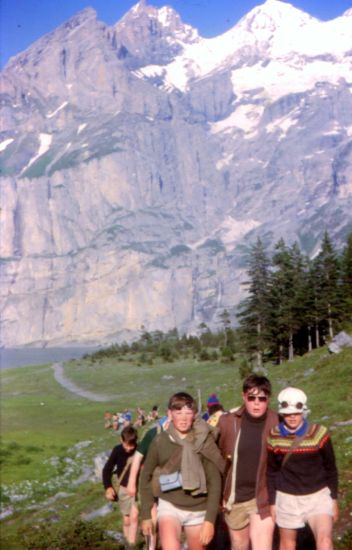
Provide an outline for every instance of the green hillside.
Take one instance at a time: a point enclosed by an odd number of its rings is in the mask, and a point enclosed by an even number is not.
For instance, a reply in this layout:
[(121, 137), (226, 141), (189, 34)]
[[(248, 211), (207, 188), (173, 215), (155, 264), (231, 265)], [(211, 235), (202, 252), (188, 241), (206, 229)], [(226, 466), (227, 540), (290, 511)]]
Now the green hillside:
[[(1, 456), (1, 475), (3, 512), (15, 507), (15, 512), (1, 521), (3, 547), (8, 549), (49, 548), (48, 539), (56, 534), (61, 543), (54, 548), (74, 548), (74, 537), (90, 540), (84, 548), (116, 548), (117, 543), (101, 539), (102, 530), (122, 531), (118, 511), (88, 523), (76, 524), (82, 515), (106, 505), (101, 483), (87, 480), (79, 484), (75, 481), (93, 466), (93, 458), (102, 451), (109, 451), (117, 442), (116, 432), (104, 429), (104, 411), (120, 411), (128, 406), (134, 413), (138, 405), (149, 411), (155, 403), (164, 408), (170, 395), (176, 391), (185, 390), (196, 396), (200, 392), (204, 403), (209, 393), (217, 392), (226, 409), (241, 403), (241, 385), (240, 368), (236, 362), (200, 361), (193, 358), (164, 363), (159, 358), (151, 365), (143, 363), (136, 354), (128, 354), (121, 359), (77, 360), (65, 364), (65, 376), (86, 391), (113, 396), (109, 402), (94, 402), (69, 392), (55, 380), (53, 368), (49, 365), (8, 369), (1, 372), (2, 403), (1, 408), (2, 441)], [(307, 393), (312, 420), (323, 423), (331, 429), (340, 473), (341, 519), (335, 530), (337, 548), (350, 548), (346, 533), (352, 515), (352, 425), (347, 423), (352, 420), (352, 349), (346, 349), (338, 355), (330, 355), (326, 348), (321, 348), (290, 363), (268, 367), (267, 373), (273, 384), (275, 395), (288, 384), (300, 387)], [(275, 398), (271, 406), (276, 407)]]

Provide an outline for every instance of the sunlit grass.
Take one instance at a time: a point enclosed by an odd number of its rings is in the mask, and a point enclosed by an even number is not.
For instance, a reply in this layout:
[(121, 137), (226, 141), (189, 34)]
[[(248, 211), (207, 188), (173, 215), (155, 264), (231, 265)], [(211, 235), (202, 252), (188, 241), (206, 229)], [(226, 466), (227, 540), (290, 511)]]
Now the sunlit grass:
[[(148, 412), (155, 403), (164, 411), (170, 394), (184, 389), (197, 397), (200, 392), (204, 404), (209, 393), (217, 392), (226, 409), (241, 404), (241, 381), (238, 363), (202, 362), (191, 357), (164, 364), (159, 357), (150, 364), (141, 362), (139, 353), (121, 359), (108, 358), (93, 362), (89, 359), (72, 361), (64, 365), (66, 377), (80, 387), (95, 393), (113, 396), (112, 400), (105, 403), (90, 401), (71, 393), (57, 383), (50, 365), (26, 367), (1, 371), (2, 404), (1, 409), (2, 446), (0, 457), (2, 484), (20, 492), (20, 488), (29, 483), (33, 491), (32, 500), (39, 503), (61, 491), (68, 494), (51, 505), (35, 510), (28, 510), (29, 502), (19, 503), (17, 513), (2, 521), (2, 533), (8, 549), (21, 548), (17, 535), (25, 523), (30, 526), (43, 520), (64, 523), (74, 519), (105, 504), (102, 485), (91, 481), (75, 486), (70, 482), (78, 477), (81, 465), (93, 466), (93, 457), (103, 451), (109, 451), (119, 441), (115, 431), (104, 430), (104, 411), (120, 411), (129, 406), (134, 413), (137, 406), (143, 406)], [(292, 362), (267, 366), (267, 373), (273, 384), (274, 396), (287, 384), (299, 386), (307, 393), (311, 420), (321, 422), (331, 428), (341, 480), (341, 507), (346, 516), (352, 509), (352, 474), (351, 470), (352, 426), (339, 426), (335, 423), (349, 420), (352, 416), (352, 349), (347, 349), (337, 355), (330, 355), (325, 347)], [(106, 529), (122, 530), (118, 512), (95, 521)], [(86, 447), (79, 452), (74, 446), (80, 442), (86, 442)], [(67, 457), (73, 465), (68, 473)], [(274, 398), (271, 406), (277, 407)]]

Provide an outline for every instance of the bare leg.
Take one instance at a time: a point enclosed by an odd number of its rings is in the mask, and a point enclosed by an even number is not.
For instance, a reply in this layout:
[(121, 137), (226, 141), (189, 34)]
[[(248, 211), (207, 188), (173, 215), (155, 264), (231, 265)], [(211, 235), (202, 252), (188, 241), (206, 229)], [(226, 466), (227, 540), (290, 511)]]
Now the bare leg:
[(313, 532), (316, 542), (317, 550), (333, 550), (332, 533), (333, 524), (333, 520), (331, 516), (327, 514), (319, 514), (321, 515), (316, 515), (309, 518), (308, 522)]
[(186, 538), (187, 540), (188, 550), (203, 550), (205, 547), (201, 544), (200, 539), (200, 533), (202, 525), (203, 524), (199, 524), (199, 525), (190, 526), (186, 526), (185, 529)]
[(273, 533), (275, 525), (271, 517), (268, 517), (264, 519), (261, 519), (259, 514), (250, 514), (250, 524), (249, 528), (250, 534), (250, 538), (252, 546), (252, 550), (271, 550), (272, 548)]
[(129, 534), (130, 520), (130, 516), (128, 515), (123, 515), (123, 532), (125, 540), (129, 543)]
[(280, 550), (296, 550), (296, 546), (297, 530), (295, 529), (291, 529), (281, 528), (279, 529), (280, 533)]
[(249, 525), (244, 528), (239, 530), (229, 529), (230, 538), (231, 542), (231, 550), (249, 550), (249, 540), (250, 542), (249, 535)]
[(163, 550), (181, 550), (181, 526), (179, 521), (175, 518), (170, 516), (170, 517), (165, 516), (159, 519), (158, 523), (159, 527), (159, 534), (160, 538), (161, 546)]
[(151, 510), (151, 516), (153, 524), (153, 528), (154, 528), (153, 534), (151, 538), (152, 540), (151, 545), (151, 549), (154, 550), (156, 549), (157, 537), (157, 506), (155, 502)]
[(132, 505), (129, 518), (128, 535), (127, 540), (129, 544), (135, 544), (136, 542), (138, 526), (138, 520), (139, 512), (137, 506), (133, 505)]

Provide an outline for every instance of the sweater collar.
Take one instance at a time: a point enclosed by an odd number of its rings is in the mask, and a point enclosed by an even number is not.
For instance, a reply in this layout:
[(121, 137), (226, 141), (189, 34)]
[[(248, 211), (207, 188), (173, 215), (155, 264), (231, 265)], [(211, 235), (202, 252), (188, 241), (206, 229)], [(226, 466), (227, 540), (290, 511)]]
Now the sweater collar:
[(283, 421), (279, 423), (279, 430), (281, 435), (285, 437), (294, 435), (298, 437), (304, 436), (307, 431), (308, 427), (308, 423), (306, 419), (304, 419), (302, 424), (296, 431), (292, 432), (293, 431), (288, 430)]

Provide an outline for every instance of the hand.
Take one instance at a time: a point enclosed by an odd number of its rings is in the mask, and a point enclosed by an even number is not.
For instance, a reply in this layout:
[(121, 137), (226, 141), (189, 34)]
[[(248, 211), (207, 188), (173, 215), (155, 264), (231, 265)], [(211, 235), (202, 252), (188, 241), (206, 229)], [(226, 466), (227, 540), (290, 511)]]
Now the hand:
[(276, 506), (274, 505), (270, 505), (270, 514), (272, 519), (275, 524), (276, 521)]
[(333, 502), (333, 522), (336, 523), (339, 517), (339, 509), (337, 500), (334, 499)]
[(143, 520), (141, 526), (143, 535), (146, 536), (152, 536), (154, 531), (153, 526), (152, 520), (150, 519), (146, 520)]
[(127, 492), (127, 493), (130, 497), (134, 497), (136, 494), (136, 484), (134, 483), (130, 483), (130, 481), (129, 481), (126, 488)]
[(116, 493), (112, 486), (106, 489), (105, 494), (106, 499), (111, 501), (115, 501), (116, 499)]
[(200, 534), (200, 543), (204, 546), (205, 546), (210, 543), (214, 535), (215, 530), (214, 529), (214, 525), (210, 522), (208, 521), (204, 521), (201, 527)]

